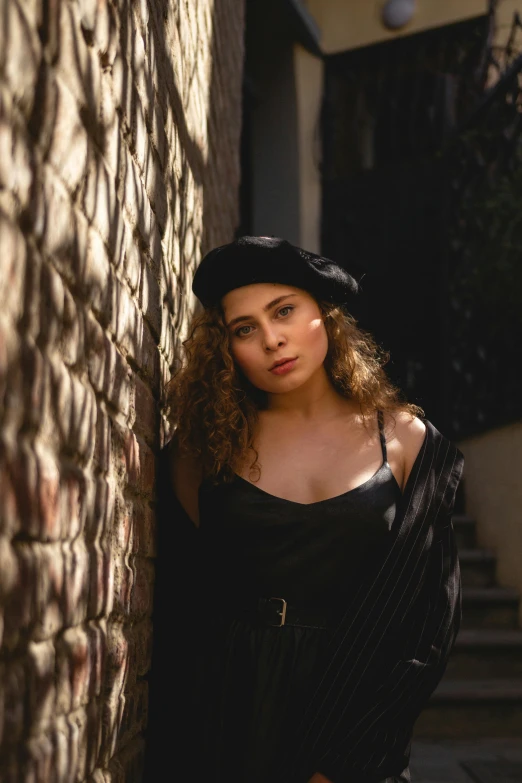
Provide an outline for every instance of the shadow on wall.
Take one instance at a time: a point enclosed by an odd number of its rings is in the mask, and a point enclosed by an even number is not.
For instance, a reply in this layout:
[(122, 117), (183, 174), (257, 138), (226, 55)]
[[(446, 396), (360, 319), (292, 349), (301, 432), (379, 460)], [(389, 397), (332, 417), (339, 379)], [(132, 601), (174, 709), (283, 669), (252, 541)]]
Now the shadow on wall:
[(155, 547), (154, 514), (155, 461), (163, 430), (160, 414), (163, 387), (174, 365), (193, 298), (189, 294), (192, 271), (202, 252), (232, 238), (236, 226), (242, 51), (242, 17), (233, 0), (215, 0), (202, 10), (165, 1), (124, 3), (118, 10), (107, 0), (76, 5), (60, 0), (43, 4), (39, 20), (15, 3), (3, 4), (0, 37), (1, 104), (13, 165), (0, 167), (1, 302), (0, 449), (0, 593), (4, 610), (2, 679), (5, 712), (0, 741), (0, 778), (49, 780), (56, 769), (64, 779), (138, 781), (142, 774), (152, 631), (151, 618)]

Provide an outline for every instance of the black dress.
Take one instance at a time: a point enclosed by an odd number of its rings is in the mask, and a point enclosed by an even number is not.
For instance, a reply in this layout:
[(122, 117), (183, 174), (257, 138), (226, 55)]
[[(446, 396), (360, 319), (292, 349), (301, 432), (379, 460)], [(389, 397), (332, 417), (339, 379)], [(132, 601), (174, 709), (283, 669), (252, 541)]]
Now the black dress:
[[(204, 642), (194, 654), (198, 660), (197, 687), (191, 695), (198, 740), (191, 756), (197, 760), (196, 780), (229, 783), (268, 783), (276, 779), (281, 754), (307, 702), (321, 667), (331, 628), (290, 626), (261, 626), (252, 619), (241, 616), (240, 609), (249, 598), (279, 596), (298, 607), (338, 609), (340, 615), (374, 549), (389, 535), (401, 492), (388, 463), (382, 423), (379, 418), (383, 463), (373, 476), (363, 484), (336, 497), (305, 505), (274, 496), (239, 476), (230, 484), (212, 485), (204, 482), (199, 491), (200, 533), (204, 573), (213, 589), (207, 599), (211, 604)], [(410, 780), (407, 767), (399, 777), (386, 779), (390, 782)]]
[[(306, 783), (315, 770), (337, 783), (395, 783), (409, 780), (408, 766), (413, 725), (444, 674), (461, 622), (461, 590), (458, 552), (451, 518), (464, 465), (463, 454), (425, 418), (426, 434), (402, 494), (388, 466), (382, 433), (383, 463), (374, 476), (360, 487), (319, 503), (303, 505), (272, 496), (238, 477), (231, 485), (201, 487), (201, 529), (192, 523), (172, 489), (170, 446), (163, 447), (157, 465), (157, 551), (154, 588), (152, 665), (147, 675), (149, 690), (144, 781), (230, 781), (278, 783)], [(330, 629), (260, 627), (230, 614), (251, 593), (259, 597), (260, 591), (312, 606), (345, 601), (342, 618)]]

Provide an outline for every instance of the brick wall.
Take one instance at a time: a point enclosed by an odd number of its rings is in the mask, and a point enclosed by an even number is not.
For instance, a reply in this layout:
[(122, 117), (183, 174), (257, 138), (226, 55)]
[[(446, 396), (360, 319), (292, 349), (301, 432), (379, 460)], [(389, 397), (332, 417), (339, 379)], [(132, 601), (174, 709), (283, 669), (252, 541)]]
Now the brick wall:
[(147, 707), (146, 673), (149, 668), (154, 551), (153, 499), (156, 454), (164, 435), (160, 404), (192, 303), (190, 276), (203, 251), (232, 237), (237, 222), (243, 10), (239, 0), (120, 0), (0, 0), (0, 639), (0, 779), (4, 783), (56, 781), (139, 781)]

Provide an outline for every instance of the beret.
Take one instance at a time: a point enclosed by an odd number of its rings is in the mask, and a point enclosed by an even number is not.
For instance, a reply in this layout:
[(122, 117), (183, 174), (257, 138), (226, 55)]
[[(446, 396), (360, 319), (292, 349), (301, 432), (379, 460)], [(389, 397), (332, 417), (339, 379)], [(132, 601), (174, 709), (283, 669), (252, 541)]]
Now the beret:
[(191, 290), (205, 307), (218, 304), (223, 296), (231, 290), (254, 283), (281, 283), (304, 289), (316, 297), (337, 304), (344, 304), (360, 289), (356, 279), (336, 262), (293, 245), (285, 239), (273, 237), (243, 236), (232, 242), (215, 248), (204, 256), (195, 273)]

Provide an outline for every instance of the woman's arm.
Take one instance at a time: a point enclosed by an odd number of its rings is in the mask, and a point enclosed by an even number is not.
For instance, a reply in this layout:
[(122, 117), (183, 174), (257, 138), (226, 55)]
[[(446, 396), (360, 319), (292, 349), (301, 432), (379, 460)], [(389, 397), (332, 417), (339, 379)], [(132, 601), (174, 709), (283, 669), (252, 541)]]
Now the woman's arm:
[(366, 709), (355, 715), (348, 731), (331, 744), (323, 761), (315, 765), (335, 782), (353, 780), (359, 783), (383, 779), (390, 774), (388, 770), (400, 761), (401, 754), (406, 754), (414, 723), (443, 676), (461, 621), (460, 571), (453, 527), (448, 517), (447, 524), (439, 528), (432, 543), (423, 588), (410, 611), (411, 620), (405, 624), (409, 631), (402, 644), (401, 655), (396, 660)]
[[(190, 705), (190, 691), (197, 679), (197, 653), (204, 643), (203, 632), (205, 626), (198, 609), (204, 584), (200, 553), (199, 530), (180, 501), (174, 488), (175, 480), (172, 472), (180, 480), (183, 470), (176, 472), (171, 450), (174, 443), (161, 450), (157, 463), (156, 486), (156, 533), (157, 537), (153, 605), (153, 636), (151, 668), (147, 676), (149, 691), (144, 781), (161, 780), (169, 763), (173, 748), (177, 758), (177, 771), (182, 777), (192, 775), (195, 760), (191, 756), (191, 743), (197, 735), (197, 716), (191, 715), (186, 705)], [(173, 704), (177, 716), (176, 731), (173, 733)], [(189, 496), (184, 494), (185, 503)]]

